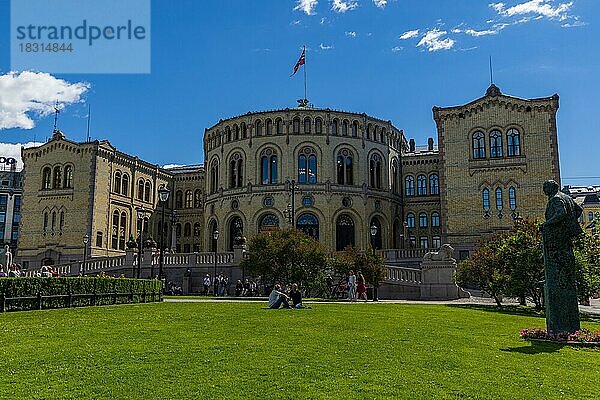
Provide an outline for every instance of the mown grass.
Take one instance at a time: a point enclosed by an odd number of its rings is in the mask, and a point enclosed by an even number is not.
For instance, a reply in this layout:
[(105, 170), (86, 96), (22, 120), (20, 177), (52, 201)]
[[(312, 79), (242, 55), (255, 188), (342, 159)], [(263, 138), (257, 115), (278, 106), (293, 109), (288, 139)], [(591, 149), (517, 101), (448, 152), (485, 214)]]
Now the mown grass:
[[(260, 303), (211, 303), (165, 303), (24, 312), (0, 314), (0, 398), (7, 399), (314, 399), (390, 398), (397, 399), (597, 399), (600, 392), (600, 350), (571, 348), (547, 344), (533, 345), (518, 339), (518, 329), (530, 326), (544, 326), (544, 318), (525, 312), (499, 313), (487, 308), (454, 307), (433, 305), (371, 304), (314, 304), (313, 310), (265, 310)], [(583, 325), (599, 330), (600, 322), (587, 321)]]

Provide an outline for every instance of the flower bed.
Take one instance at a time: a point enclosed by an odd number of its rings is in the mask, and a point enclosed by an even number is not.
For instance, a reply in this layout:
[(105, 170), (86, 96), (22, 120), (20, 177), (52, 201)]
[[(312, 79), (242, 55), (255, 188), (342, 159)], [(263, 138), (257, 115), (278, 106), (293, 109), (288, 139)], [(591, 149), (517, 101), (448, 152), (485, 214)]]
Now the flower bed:
[(600, 346), (600, 331), (592, 331), (588, 328), (582, 328), (574, 333), (564, 332), (555, 333), (549, 332), (541, 328), (532, 328), (534, 327), (521, 330), (519, 334), (522, 339), (533, 341), (542, 341), (559, 343), (579, 345)]

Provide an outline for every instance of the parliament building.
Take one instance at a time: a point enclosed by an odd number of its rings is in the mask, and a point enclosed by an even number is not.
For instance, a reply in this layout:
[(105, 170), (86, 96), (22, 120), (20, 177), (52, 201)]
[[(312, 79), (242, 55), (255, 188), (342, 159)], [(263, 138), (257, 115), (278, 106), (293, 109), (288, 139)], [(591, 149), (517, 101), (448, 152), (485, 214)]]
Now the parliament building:
[[(25, 167), (21, 222), (17, 258), (29, 267), (80, 260), (85, 252), (90, 257), (122, 255), (129, 241), (138, 237), (140, 229), (157, 242), (164, 231), (165, 246), (176, 252), (231, 251), (236, 237), (292, 226), (317, 239), (334, 252), (350, 245), (366, 250), (372, 243), (378, 249), (424, 248), (435, 249), (447, 242), (455, 248), (457, 258), (466, 258), (483, 235), (511, 227), (516, 217), (543, 218), (546, 201), (541, 185), (549, 178), (560, 182), (556, 116), (559, 96), (526, 100), (503, 94), (492, 84), (483, 97), (462, 106), (432, 108), (437, 130), (437, 141), (430, 137), (426, 145), (418, 146), (391, 122), (361, 113), (306, 107), (248, 113), (223, 120), (203, 132), (204, 164), (166, 169), (118, 151), (107, 141), (75, 143), (58, 131), (42, 146), (21, 150)], [(171, 190), (164, 227), (160, 217), (162, 208), (156, 191), (163, 185)], [(136, 209), (142, 207), (148, 212), (139, 219)], [(371, 238), (370, 227), (377, 227), (377, 234)], [(213, 232), (220, 231), (215, 242)]]

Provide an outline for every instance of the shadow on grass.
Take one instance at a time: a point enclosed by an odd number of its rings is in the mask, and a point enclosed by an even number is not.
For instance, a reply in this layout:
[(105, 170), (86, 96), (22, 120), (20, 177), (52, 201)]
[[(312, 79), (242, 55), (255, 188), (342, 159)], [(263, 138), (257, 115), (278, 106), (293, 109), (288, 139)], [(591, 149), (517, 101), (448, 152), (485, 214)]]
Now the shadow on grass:
[[(495, 305), (491, 304), (449, 304), (448, 307), (468, 309), (480, 311), (493, 312), (503, 314), (521, 316), (543, 318), (545, 319), (545, 314), (543, 310), (537, 310), (531, 307), (514, 305), (508, 305), (499, 307)], [(600, 318), (595, 316), (580, 313), (580, 320), (587, 322), (600, 322)]]
[(555, 353), (562, 349), (566, 345), (558, 343), (541, 343), (531, 342), (530, 346), (513, 347), (499, 350), (506, 352), (526, 354)]

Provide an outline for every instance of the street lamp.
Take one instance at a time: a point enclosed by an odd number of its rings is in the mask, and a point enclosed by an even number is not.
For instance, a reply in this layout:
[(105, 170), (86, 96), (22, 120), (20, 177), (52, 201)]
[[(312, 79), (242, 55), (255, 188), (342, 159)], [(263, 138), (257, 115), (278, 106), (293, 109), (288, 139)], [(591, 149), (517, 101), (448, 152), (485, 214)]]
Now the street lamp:
[(143, 249), (143, 240), (144, 218), (147, 211), (142, 207), (136, 207), (137, 216), (139, 229), (139, 235), (138, 240), (139, 238), (138, 249), (138, 265), (137, 278), (140, 279), (141, 275), (141, 265)]
[[(377, 234), (378, 228), (375, 224), (374, 222), (370, 228), (371, 239), (372, 253), (374, 257), (373, 258), (373, 263), (375, 260), (375, 238)], [(377, 288), (377, 284), (378, 283), (374, 282), (373, 291), (373, 301), (378, 301)]]
[(176, 243), (177, 239), (176, 234), (176, 224), (179, 220), (179, 216), (177, 211), (173, 210), (170, 218), (171, 226), (171, 250), (172, 252), (176, 252)]
[(215, 287), (215, 291), (214, 295), (216, 296), (217, 295), (216, 290), (217, 284), (216, 284), (217, 264), (217, 241), (219, 236), (219, 232), (216, 228), (214, 232), (213, 231), (213, 235), (214, 243), (213, 241), (214, 247), (214, 266), (213, 285), (214, 289)]
[(296, 184), (295, 180), (286, 180), (285, 184), (288, 185), (287, 191), (288, 189), (291, 193), (291, 204), (288, 204), (288, 219), (293, 227), (295, 227), (295, 192), (300, 188), (296, 186)]
[(83, 255), (82, 272), (82, 276), (85, 269), (85, 268), (87, 257), (87, 245), (89, 241), (89, 237), (87, 233), (86, 233), (83, 238), (84, 250)]
[(158, 191), (159, 195), (159, 199), (162, 204), (161, 217), (160, 247), (159, 264), (159, 280), (163, 281), (164, 245), (165, 218), (165, 206), (167, 202), (169, 197), (170, 191), (167, 186), (162, 185)]

